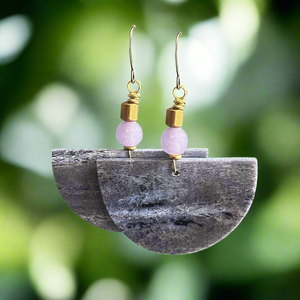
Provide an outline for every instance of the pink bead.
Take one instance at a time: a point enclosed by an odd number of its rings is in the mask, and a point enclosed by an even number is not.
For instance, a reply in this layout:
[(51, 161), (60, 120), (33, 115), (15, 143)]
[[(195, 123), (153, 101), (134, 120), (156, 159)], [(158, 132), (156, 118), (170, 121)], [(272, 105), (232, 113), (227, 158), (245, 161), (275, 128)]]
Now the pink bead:
[(181, 128), (167, 128), (163, 133), (161, 138), (161, 142), (162, 148), (166, 153), (173, 155), (179, 155), (186, 151), (188, 143), (188, 138), (186, 132)]
[(134, 147), (138, 145), (141, 141), (143, 137), (143, 132), (141, 127), (138, 123), (134, 122), (122, 122), (118, 127), (116, 133), (116, 137), (119, 143), (124, 146), (127, 147)]

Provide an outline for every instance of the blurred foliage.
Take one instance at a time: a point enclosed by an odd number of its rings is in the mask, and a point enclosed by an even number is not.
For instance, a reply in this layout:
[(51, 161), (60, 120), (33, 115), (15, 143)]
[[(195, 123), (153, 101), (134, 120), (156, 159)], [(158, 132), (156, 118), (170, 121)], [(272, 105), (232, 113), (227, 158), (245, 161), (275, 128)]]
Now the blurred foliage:
[[(0, 242), (0, 300), (50, 299), (65, 300), (73, 299), (92, 300), (191, 300), (238, 299), (289, 300), (300, 299), (300, 87), (300, 3), (292, 0), (224, 0), (106, 1), (102, 0), (28, 1), (15, 0), (1, 3), (0, 18), (0, 206), (1, 231)], [(114, 136), (119, 122), (120, 103), (127, 99), (126, 85), (130, 77), (128, 54), (128, 33), (133, 24), (137, 25), (133, 38), (133, 55), (137, 78), (143, 83), (139, 118), (145, 136), (139, 148), (160, 148), (160, 136), (164, 129), (165, 110), (172, 102), (171, 92), (175, 84), (174, 41), (178, 31), (184, 32), (179, 44), (179, 59), (182, 83), (188, 90), (184, 127), (189, 137), (189, 147), (209, 147), (210, 156), (253, 156), (259, 159), (259, 175), (257, 193), (251, 210), (239, 227), (223, 241), (209, 249), (195, 254), (175, 257), (159, 255), (142, 249), (118, 233), (107, 232), (89, 225), (74, 214), (63, 201), (56, 188), (51, 169), (51, 148), (120, 148)]]

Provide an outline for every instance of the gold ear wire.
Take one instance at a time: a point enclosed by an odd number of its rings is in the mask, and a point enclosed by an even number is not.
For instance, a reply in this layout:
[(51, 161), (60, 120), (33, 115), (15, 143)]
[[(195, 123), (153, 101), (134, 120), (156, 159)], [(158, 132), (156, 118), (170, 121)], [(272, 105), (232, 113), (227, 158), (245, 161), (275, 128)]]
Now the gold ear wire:
[[(166, 118), (166, 125), (172, 128), (178, 128), (182, 126), (183, 122), (183, 111), (185, 107), (185, 101), (184, 99), (187, 93), (187, 91), (184, 86), (181, 85), (179, 69), (178, 62), (178, 43), (179, 39), (182, 34), (183, 33), (179, 32), (176, 37), (175, 44), (175, 64), (177, 77), (176, 78), (176, 86), (173, 90), (173, 94), (174, 98), (175, 98), (173, 107), (167, 109)], [(176, 95), (175, 92), (176, 88), (178, 90), (182, 89), (185, 93), (181, 97)]]
[[(136, 79), (135, 78), (135, 74), (132, 55), (132, 35), (133, 31), (136, 27), (134, 24), (131, 28), (129, 36), (129, 55), (131, 71), (131, 80), (128, 82), (127, 86), (129, 93), (129, 99), (121, 105), (121, 119), (128, 122), (133, 122), (137, 120), (138, 116), (138, 105), (140, 100), (140, 96), (139, 92), (141, 89), (141, 83)], [(131, 90), (130, 85), (135, 83), (139, 84), (137, 90)]]
[(132, 53), (132, 37), (133, 31), (136, 27), (134, 24), (131, 28), (129, 38), (129, 54), (131, 70), (131, 83), (134, 83), (135, 78), (135, 74), (133, 62)]
[(180, 87), (180, 77), (178, 63), (178, 56), (177, 54), (178, 50), (177, 52), (178, 46), (178, 41), (180, 37), (182, 34), (183, 33), (179, 32), (176, 37), (175, 46), (175, 62), (177, 78), (176, 81), (176, 87), (179, 91)]

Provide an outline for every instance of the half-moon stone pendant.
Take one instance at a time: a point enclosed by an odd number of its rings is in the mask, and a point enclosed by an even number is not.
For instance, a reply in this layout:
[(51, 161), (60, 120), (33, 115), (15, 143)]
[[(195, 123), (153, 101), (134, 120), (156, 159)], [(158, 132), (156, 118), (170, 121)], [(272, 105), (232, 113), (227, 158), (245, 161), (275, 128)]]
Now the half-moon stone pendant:
[(71, 209), (84, 220), (100, 228), (111, 231), (120, 231), (137, 244), (148, 250), (163, 254), (184, 254), (193, 253), (210, 247), (223, 239), (236, 228), (246, 215), (253, 201), (257, 182), (257, 160), (253, 158), (208, 158), (208, 149), (188, 149), (176, 163), (179, 173), (176, 177), (173, 172), (173, 162), (166, 153), (161, 150), (133, 150), (131, 160), (125, 150), (53, 150), (52, 155), (53, 173), (59, 192)]

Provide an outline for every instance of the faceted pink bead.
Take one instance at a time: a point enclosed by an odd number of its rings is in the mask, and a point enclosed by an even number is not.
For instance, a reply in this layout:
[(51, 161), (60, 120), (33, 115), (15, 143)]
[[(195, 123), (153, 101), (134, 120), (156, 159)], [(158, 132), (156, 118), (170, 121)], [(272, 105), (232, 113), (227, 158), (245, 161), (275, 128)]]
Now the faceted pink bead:
[(186, 151), (188, 143), (188, 138), (186, 132), (181, 128), (167, 128), (163, 133), (161, 138), (161, 142), (162, 148), (166, 153), (173, 155), (179, 155)]
[(141, 141), (143, 137), (143, 132), (141, 127), (138, 123), (134, 122), (122, 122), (118, 127), (116, 133), (116, 137), (119, 143), (124, 146), (127, 147), (134, 147), (138, 145)]

